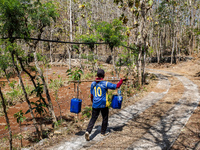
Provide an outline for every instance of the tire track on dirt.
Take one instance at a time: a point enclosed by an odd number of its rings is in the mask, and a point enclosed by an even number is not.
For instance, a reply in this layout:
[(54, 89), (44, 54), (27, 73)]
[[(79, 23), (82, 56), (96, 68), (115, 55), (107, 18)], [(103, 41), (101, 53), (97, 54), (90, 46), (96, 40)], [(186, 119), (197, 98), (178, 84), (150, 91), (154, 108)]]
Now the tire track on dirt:
[(185, 77), (180, 75), (169, 72), (162, 71), (162, 73), (166, 73), (170, 75), (174, 76), (183, 83), (185, 90), (185, 91), (181, 99), (179, 99), (178, 103), (168, 111), (164, 117), (155, 126), (151, 127), (147, 134), (146, 134), (139, 140), (135, 142), (128, 148), (126, 149), (130, 150), (134, 149), (135, 150), (147, 150), (145, 149), (159, 150), (164, 149), (169, 150), (173, 144), (176, 140), (180, 133), (182, 128), (183, 128), (194, 111), (198, 105), (200, 100), (199, 95), (198, 89), (197, 85)]
[[(153, 92), (149, 93), (146, 97), (137, 102), (133, 105), (129, 106), (122, 110), (118, 113), (113, 115), (109, 118), (109, 121), (108, 132), (112, 132), (114, 130), (118, 130), (116, 129), (121, 128), (126, 125), (127, 122), (132, 119), (135, 118), (144, 111), (155, 104), (155, 103), (163, 98), (165, 94), (167, 94), (170, 88), (170, 83), (167, 77), (163, 75), (159, 74), (155, 74), (158, 76), (159, 80), (159, 81), (156, 87), (158, 89), (162, 89), (160, 90), (164, 92)], [(84, 136), (82, 133), (80, 136), (74, 138), (70, 141), (67, 141), (62, 143), (58, 145), (47, 149), (64, 150), (71, 150), (84, 149), (90, 147), (96, 143), (104, 139), (106, 137), (102, 137), (99, 133), (101, 128), (98, 124), (93, 130), (93, 131), (90, 136), (91, 140), (90, 142), (85, 141)]]

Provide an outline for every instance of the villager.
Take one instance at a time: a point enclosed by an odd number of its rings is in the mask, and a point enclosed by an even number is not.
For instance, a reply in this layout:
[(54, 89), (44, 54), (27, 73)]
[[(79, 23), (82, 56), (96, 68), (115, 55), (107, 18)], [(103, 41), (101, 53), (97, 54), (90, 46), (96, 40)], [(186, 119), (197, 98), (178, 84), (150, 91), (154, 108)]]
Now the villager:
[(108, 124), (108, 116), (109, 112), (108, 105), (109, 107), (108, 97), (107, 93), (108, 89), (113, 89), (113, 90), (120, 87), (125, 79), (122, 79), (116, 84), (111, 83), (103, 80), (105, 76), (105, 73), (103, 69), (99, 69), (98, 68), (96, 81), (92, 82), (91, 87), (91, 91), (90, 89), (91, 94), (92, 108), (92, 116), (89, 123), (85, 133), (85, 138), (88, 142), (90, 140), (90, 136), (89, 136), (98, 117), (101, 111), (102, 119), (103, 117), (101, 131), (101, 135), (105, 136), (106, 134), (107, 136), (106, 131)]

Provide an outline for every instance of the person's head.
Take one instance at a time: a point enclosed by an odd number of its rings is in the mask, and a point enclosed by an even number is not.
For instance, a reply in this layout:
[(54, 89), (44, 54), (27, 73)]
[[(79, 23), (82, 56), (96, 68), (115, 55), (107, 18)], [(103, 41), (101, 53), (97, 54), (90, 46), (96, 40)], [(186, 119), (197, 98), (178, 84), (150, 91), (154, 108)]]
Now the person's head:
[(98, 69), (97, 74), (98, 78), (104, 78), (105, 74), (105, 73), (103, 69)]

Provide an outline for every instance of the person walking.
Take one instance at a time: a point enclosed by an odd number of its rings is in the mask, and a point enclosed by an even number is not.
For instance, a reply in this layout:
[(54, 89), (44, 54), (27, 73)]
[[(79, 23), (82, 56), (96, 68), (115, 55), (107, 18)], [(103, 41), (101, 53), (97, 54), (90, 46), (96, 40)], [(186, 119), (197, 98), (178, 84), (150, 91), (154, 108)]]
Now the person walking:
[(108, 108), (109, 104), (108, 99), (108, 95), (107, 93), (108, 89), (113, 89), (113, 90), (120, 87), (125, 79), (122, 79), (116, 84), (111, 83), (103, 80), (105, 76), (105, 72), (103, 69), (99, 69), (98, 68), (96, 81), (92, 82), (91, 87), (91, 91), (90, 89), (91, 94), (92, 108), (92, 116), (89, 123), (85, 133), (85, 138), (88, 142), (90, 139), (90, 134), (96, 121), (101, 111), (102, 119), (103, 117), (101, 131), (101, 135), (105, 136), (106, 135), (106, 131), (108, 124), (108, 118), (109, 110)]

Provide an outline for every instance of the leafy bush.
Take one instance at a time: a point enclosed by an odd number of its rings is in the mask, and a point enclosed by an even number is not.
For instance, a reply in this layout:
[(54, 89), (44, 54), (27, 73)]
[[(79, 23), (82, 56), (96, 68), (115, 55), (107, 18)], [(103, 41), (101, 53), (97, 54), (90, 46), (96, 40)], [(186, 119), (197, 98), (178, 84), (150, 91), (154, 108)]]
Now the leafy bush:
[(24, 114), (21, 109), (20, 111), (14, 114), (14, 118), (18, 119), (17, 120), (17, 123), (21, 124), (21, 123), (25, 120), (27, 119), (23, 116)]
[[(39, 100), (35, 101), (37, 102), (31, 102), (32, 105), (36, 105), (33, 107), (32, 108), (36, 114), (36, 115), (40, 115), (40, 117), (44, 115), (46, 112), (47, 114), (46, 108), (45, 110), (46, 106), (46, 105), (42, 102)], [(30, 110), (29, 108), (25, 114), (29, 113), (30, 111)]]
[(82, 70), (77, 68), (73, 71), (71, 70), (73, 69), (68, 69), (66, 73), (69, 73), (67, 75), (73, 80), (80, 80), (81, 76), (81, 74), (83, 74)]
[(82, 110), (82, 115), (85, 117), (90, 118), (92, 114), (92, 107), (85, 107), (83, 111)]
[(50, 79), (50, 82), (49, 86), (52, 90), (53, 89), (57, 91), (58, 89), (64, 85), (64, 82), (60, 76), (58, 76), (58, 79), (53, 79), (55, 80)]
[[(38, 98), (40, 99), (35, 102), (31, 102), (32, 105), (34, 105), (36, 106), (31, 109), (35, 110), (35, 112), (38, 116), (38, 113), (41, 117), (42, 116), (46, 113), (47, 113), (46, 108), (45, 100), (42, 96), (43, 90), (43, 84), (37, 83), (37, 84), (36, 88), (32, 91), (31, 92), (32, 95), (35, 91), (37, 97), (40, 97)], [(29, 108), (25, 114), (29, 113), (30, 111), (30, 110)]]
[[(7, 99), (8, 106), (9, 105), (14, 105), (15, 103), (19, 101), (23, 101), (23, 93), (22, 89), (20, 85), (16, 85), (18, 86), (14, 89), (13, 88), (11, 92), (8, 92), (6, 93), (8, 101)], [(14, 87), (14, 84), (10, 85)]]
[(15, 85), (17, 81), (13, 80), (15, 81), (11, 81), (9, 84), (9, 85), (13, 90), (15, 87)]

